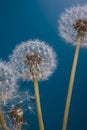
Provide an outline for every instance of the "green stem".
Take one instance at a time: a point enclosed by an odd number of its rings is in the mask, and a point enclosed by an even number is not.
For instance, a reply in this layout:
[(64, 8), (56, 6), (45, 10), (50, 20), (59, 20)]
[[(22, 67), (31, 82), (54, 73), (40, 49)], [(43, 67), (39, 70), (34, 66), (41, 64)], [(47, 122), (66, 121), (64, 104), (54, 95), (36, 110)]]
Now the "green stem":
[(0, 123), (2, 130), (7, 130), (6, 123), (4, 119), (3, 113), (1, 109), (0, 110)]
[(81, 43), (81, 37), (78, 37), (78, 42), (77, 40), (78, 44), (77, 42), (75, 53), (72, 67), (70, 79), (69, 84), (67, 97), (66, 102), (64, 116), (63, 121), (62, 130), (66, 130), (67, 126), (68, 118), (70, 106), (70, 104), (72, 93), (74, 81), (76, 69), (78, 57)]
[(39, 127), (40, 130), (44, 130), (44, 126), (43, 122), (41, 109), (40, 102), (40, 98), (39, 91), (38, 82), (35, 78), (34, 80), (34, 88), (36, 101), (36, 105), (38, 117)]

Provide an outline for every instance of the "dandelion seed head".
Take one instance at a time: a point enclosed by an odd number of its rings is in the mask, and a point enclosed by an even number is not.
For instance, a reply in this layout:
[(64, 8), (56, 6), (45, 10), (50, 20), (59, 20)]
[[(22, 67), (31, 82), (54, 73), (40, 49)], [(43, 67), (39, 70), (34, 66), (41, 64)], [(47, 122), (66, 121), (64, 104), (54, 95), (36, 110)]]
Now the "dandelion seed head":
[(59, 25), (59, 30), (61, 37), (62, 37), (68, 42), (74, 44), (72, 45), (76, 45), (77, 44), (76, 40), (79, 34), (79, 36), (82, 36), (82, 42), (81, 46), (87, 46), (87, 5), (82, 5), (84, 6), (78, 5), (76, 6), (75, 6), (69, 9), (66, 9), (64, 13), (60, 16)]
[[(28, 90), (24, 91), (23, 89), (23, 91), (18, 88), (17, 88), (14, 94), (12, 100), (11, 98), (6, 106), (3, 106), (4, 113), (8, 128), (12, 128), (12, 130), (15, 130), (15, 122), (16, 124), (18, 120), (19, 121), (18, 119), (21, 117), (23, 117), (24, 120), (20, 120), (20, 122), (18, 123), (24, 123), (25, 126), (28, 122), (26, 122), (26, 118), (25, 117), (27, 116), (25, 116), (27, 112), (30, 113), (32, 112), (32, 114), (35, 114), (34, 109), (35, 102), (32, 101), (32, 99), (36, 98), (32, 95), (30, 93)], [(30, 107), (31, 109), (28, 108)]]
[(53, 72), (56, 67), (56, 55), (53, 50), (52, 48), (45, 44), (45, 42), (37, 40), (32, 41), (31, 39), (30, 41), (24, 42), (23, 41), (20, 45), (19, 44), (13, 52), (13, 55), (11, 55), (10, 60), (10, 62), (18, 78), (22, 78), (26, 80), (32, 80), (36, 78), (36, 79), (40, 80), (44, 80), (48, 78)]
[(15, 91), (16, 83), (15, 78), (10, 67), (9, 69), (9, 65), (8, 67), (7, 64), (4, 62), (0, 61), (0, 104), (2, 105), (6, 105), (9, 99), (10, 100), (11, 99), (14, 91)]

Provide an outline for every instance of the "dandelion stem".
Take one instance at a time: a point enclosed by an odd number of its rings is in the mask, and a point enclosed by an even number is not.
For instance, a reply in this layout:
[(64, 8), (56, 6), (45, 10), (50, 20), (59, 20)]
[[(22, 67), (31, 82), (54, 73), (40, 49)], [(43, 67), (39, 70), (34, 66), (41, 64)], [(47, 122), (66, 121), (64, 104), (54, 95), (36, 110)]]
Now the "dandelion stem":
[(39, 91), (38, 82), (35, 78), (34, 80), (34, 88), (36, 100), (36, 104), (38, 117), (39, 127), (40, 130), (44, 130), (44, 126), (43, 122), (41, 109), (40, 102), (40, 98)]
[(76, 69), (78, 57), (81, 43), (81, 37), (79, 36), (77, 40), (78, 43), (77, 43), (75, 52), (74, 57), (72, 68), (71, 73), (69, 84), (67, 97), (65, 107), (65, 109), (63, 121), (62, 130), (66, 130), (67, 126), (68, 118), (70, 106), (70, 104), (72, 93), (74, 81)]
[(7, 130), (6, 123), (4, 119), (3, 113), (1, 109), (0, 110), (0, 123), (2, 130)]

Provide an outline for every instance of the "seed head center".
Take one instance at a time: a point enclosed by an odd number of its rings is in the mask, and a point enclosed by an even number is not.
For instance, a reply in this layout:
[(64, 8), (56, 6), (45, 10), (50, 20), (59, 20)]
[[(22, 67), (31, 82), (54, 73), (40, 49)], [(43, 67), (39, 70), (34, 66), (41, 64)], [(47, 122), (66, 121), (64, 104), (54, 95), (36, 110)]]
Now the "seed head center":
[(38, 53), (29, 53), (31, 54), (27, 54), (24, 61), (26, 64), (31, 66), (35, 64), (36, 65), (40, 64), (42, 60), (42, 56)]
[(77, 31), (78, 35), (83, 35), (86, 31), (87, 33), (87, 20), (79, 19), (77, 19), (73, 24), (73, 28)]

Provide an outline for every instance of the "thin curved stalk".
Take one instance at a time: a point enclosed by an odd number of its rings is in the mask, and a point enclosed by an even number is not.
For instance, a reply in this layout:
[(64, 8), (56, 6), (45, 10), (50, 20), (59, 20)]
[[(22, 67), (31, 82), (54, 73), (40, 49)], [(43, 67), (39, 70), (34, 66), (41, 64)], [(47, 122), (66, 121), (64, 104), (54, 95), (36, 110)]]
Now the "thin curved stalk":
[(81, 42), (81, 37), (78, 37), (77, 41), (76, 50), (75, 51), (73, 63), (71, 72), (69, 84), (67, 97), (65, 107), (65, 109), (63, 121), (62, 130), (66, 130), (67, 126), (68, 118), (70, 106), (71, 99), (73, 87), (75, 75), (77, 63), (79, 53)]
[(6, 122), (5, 122), (2, 110), (0, 108), (0, 123), (2, 130), (7, 130)]
[(41, 109), (40, 102), (40, 98), (39, 91), (38, 82), (35, 78), (34, 80), (34, 88), (36, 101), (36, 105), (38, 117), (39, 127), (40, 130), (44, 130), (44, 126), (43, 122)]

